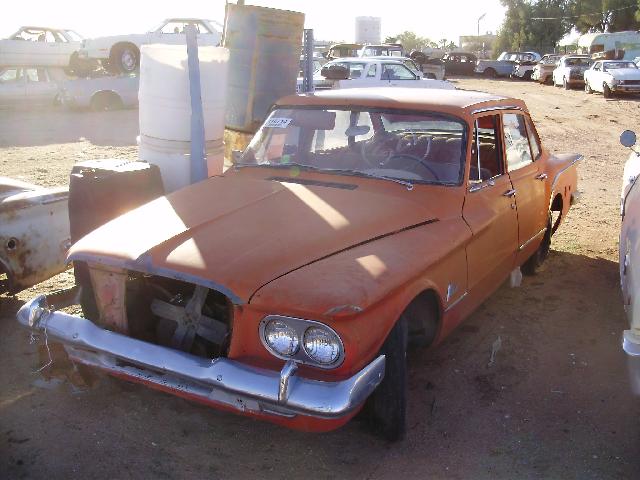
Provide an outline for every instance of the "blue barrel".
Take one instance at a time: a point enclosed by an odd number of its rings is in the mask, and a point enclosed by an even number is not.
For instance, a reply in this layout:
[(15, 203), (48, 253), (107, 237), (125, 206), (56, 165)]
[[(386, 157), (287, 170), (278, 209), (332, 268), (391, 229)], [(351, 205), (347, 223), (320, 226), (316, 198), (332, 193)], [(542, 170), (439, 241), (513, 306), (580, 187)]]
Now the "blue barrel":
[(244, 132), (255, 132), (263, 121), (274, 102), (282, 97), (296, 92), (296, 81), (298, 74), (304, 24), (304, 13), (253, 6), (244, 6), (233, 4), (227, 4), (223, 45), (229, 49), (228, 92), (225, 121), (228, 129)]

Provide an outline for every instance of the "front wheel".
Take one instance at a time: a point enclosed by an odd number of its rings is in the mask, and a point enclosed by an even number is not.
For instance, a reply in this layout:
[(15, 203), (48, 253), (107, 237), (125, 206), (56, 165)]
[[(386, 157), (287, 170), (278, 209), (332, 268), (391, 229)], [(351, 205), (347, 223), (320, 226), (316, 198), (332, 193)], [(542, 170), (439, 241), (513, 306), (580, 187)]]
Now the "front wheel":
[(379, 353), (386, 356), (384, 379), (367, 401), (365, 412), (369, 415), (373, 428), (383, 437), (389, 441), (397, 441), (402, 439), (406, 432), (406, 413), (408, 392), (407, 383), (407, 365), (406, 356), (408, 337), (408, 321), (405, 315), (402, 315), (390, 332)]
[(492, 68), (488, 68), (483, 72), (483, 76), (490, 79), (493, 79), (497, 77), (497, 75), (496, 71)]
[(609, 86), (605, 83), (603, 85), (603, 94), (604, 98), (611, 98), (612, 96), (612, 92)]
[(593, 94), (593, 91), (588, 82), (588, 81), (585, 80), (585, 92), (588, 94)]

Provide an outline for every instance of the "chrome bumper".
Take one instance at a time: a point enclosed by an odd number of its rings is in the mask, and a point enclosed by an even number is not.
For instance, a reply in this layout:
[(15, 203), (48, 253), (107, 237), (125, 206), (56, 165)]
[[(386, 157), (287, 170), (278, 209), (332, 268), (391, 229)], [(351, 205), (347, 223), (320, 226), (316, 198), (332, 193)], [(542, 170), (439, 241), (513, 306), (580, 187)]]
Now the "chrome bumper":
[(357, 409), (383, 380), (385, 368), (385, 358), (382, 354), (355, 375), (342, 381), (326, 382), (295, 376), (295, 364), (288, 362), (280, 372), (253, 367), (225, 358), (208, 359), (142, 341), (100, 328), (89, 320), (57, 311), (49, 310), (45, 296), (39, 296), (24, 305), (17, 314), (18, 322), (34, 331), (46, 331), (48, 339), (61, 342), (72, 360), (123, 377), (206, 402), (235, 408), (242, 412), (291, 417), (302, 415), (327, 419), (341, 418)]
[(623, 349), (626, 354), (632, 357), (640, 357), (640, 338), (634, 334), (631, 330), (627, 330), (623, 332)]

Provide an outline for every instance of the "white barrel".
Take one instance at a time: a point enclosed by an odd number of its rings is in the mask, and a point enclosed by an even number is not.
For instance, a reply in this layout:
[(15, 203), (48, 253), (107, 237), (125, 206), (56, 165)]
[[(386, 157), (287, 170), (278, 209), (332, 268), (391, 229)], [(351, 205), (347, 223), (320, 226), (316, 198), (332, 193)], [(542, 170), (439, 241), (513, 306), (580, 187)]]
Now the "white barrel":
[[(169, 193), (191, 184), (190, 147), (190, 142), (167, 140), (140, 135), (138, 139), (140, 160), (157, 165), (160, 169), (165, 192)], [(205, 151), (209, 176), (219, 175), (223, 173), (224, 155), (224, 147), (222, 139), (205, 142)]]
[[(187, 50), (186, 45), (144, 45), (141, 50), (139, 98), (139, 118), (140, 134), (158, 139), (185, 142), (190, 141), (191, 109)], [(225, 120), (225, 103), (227, 88), (227, 77), (229, 53), (228, 49), (220, 47), (202, 46), (198, 48), (205, 135), (205, 141), (222, 139), (224, 134)]]

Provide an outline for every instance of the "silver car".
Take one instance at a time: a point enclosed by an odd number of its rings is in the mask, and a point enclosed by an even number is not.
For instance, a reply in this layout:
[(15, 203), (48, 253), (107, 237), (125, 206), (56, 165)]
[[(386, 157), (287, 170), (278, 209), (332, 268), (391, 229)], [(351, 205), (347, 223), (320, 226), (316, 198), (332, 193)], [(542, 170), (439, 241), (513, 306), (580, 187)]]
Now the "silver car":
[(96, 111), (135, 107), (138, 103), (139, 76), (133, 74), (128, 75), (110, 76), (69, 80), (63, 83), (60, 90), (60, 100), (63, 105), (69, 108), (89, 108)]
[(62, 68), (58, 67), (26, 66), (6, 66), (0, 68), (0, 106), (43, 106), (56, 104), (58, 100), (59, 84), (67, 78)]

